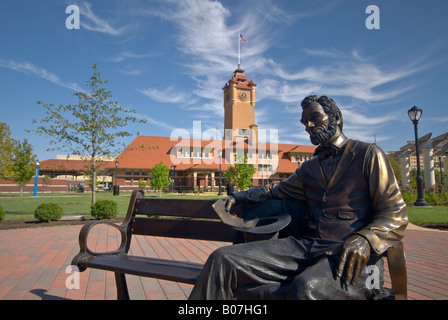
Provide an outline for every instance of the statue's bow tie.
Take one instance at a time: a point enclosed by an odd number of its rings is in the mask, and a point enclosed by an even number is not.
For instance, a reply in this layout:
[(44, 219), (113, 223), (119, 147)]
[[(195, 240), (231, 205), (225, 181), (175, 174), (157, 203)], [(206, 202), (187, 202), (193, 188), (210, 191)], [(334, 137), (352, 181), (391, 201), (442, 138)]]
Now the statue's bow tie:
[(323, 159), (334, 155), (341, 150), (337, 147), (335, 145), (331, 144), (330, 146), (326, 147), (321, 146), (321, 145), (316, 149), (314, 154)]

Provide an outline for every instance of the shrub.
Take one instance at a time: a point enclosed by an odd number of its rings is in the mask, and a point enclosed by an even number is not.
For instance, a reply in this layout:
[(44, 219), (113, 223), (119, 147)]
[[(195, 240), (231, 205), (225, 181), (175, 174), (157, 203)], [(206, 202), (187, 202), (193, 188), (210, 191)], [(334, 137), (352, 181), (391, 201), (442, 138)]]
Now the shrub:
[(403, 199), (407, 205), (411, 205), (414, 204), (417, 199), (417, 192), (415, 188), (409, 187), (402, 187), (401, 191), (403, 198)]
[(437, 188), (433, 188), (425, 191), (425, 200), (431, 205), (447, 205), (448, 203), (448, 193), (443, 189)]
[[(448, 205), (448, 194), (446, 190), (438, 188), (434, 189), (429, 189), (424, 190), (424, 196), (427, 203), (431, 205)], [(418, 197), (416, 188), (405, 187), (401, 187), (401, 192), (404, 200), (407, 205), (413, 205)]]
[(61, 206), (55, 203), (42, 203), (35, 209), (34, 213), (34, 217), (39, 220), (42, 221), (46, 222), (51, 221), (57, 221), (61, 218), (63, 214), (63, 210)]
[(116, 202), (112, 200), (97, 200), (91, 207), (91, 215), (97, 219), (101, 220), (102, 219), (109, 219), (113, 218), (117, 215), (118, 211), (118, 207)]
[(0, 221), (4, 220), (5, 218), (5, 213), (3, 208), (0, 204)]

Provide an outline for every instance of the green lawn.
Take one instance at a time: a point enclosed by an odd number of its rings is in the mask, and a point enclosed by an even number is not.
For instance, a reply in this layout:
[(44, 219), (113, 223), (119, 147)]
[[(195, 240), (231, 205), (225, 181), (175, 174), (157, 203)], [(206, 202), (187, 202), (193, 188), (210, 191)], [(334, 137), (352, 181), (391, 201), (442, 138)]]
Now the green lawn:
[[(70, 193), (58, 194), (38, 194), (37, 198), (30, 195), (24, 195), (21, 199), (20, 195), (0, 194), (0, 205), (4, 208), (5, 214), (5, 220), (22, 219), (34, 220), (34, 211), (39, 204), (46, 202), (53, 202), (61, 205), (64, 211), (64, 215), (90, 215), (91, 193)], [(110, 199), (117, 202), (119, 212), (118, 216), (125, 216), (128, 206), (131, 193), (127, 193), (121, 192), (119, 196), (115, 196), (110, 192), (100, 192), (96, 194), (96, 199)], [(167, 193), (169, 194), (162, 194), (162, 197), (169, 198), (181, 198), (185, 199), (192, 198), (197, 199), (199, 198), (208, 199), (219, 198), (214, 194), (205, 194), (198, 196), (186, 194), (184, 195)], [(151, 193), (146, 193), (144, 197), (159, 197), (159, 194)]]
[[(66, 193), (64, 194), (39, 194), (36, 198), (29, 195), (24, 195), (22, 199), (19, 195), (0, 194), (0, 205), (5, 209), (5, 220), (22, 219), (34, 220), (34, 209), (40, 204), (44, 202), (54, 202), (61, 205), (66, 215), (90, 215), (91, 193)], [(409, 221), (416, 224), (423, 223), (443, 223), (448, 224), (448, 206), (433, 206), (431, 209), (408, 206), (407, 211), (409, 217)], [(96, 199), (111, 199), (117, 202), (119, 211), (119, 216), (125, 216), (127, 209), (131, 193), (127, 193), (121, 192), (119, 196), (113, 196), (111, 192), (99, 192)], [(204, 194), (198, 196), (186, 194), (182, 195), (169, 193), (161, 196), (165, 198), (175, 198), (210, 199), (217, 198), (216, 193)], [(146, 193), (145, 197), (159, 197), (159, 194), (150, 193)]]
[(415, 224), (424, 223), (441, 223), (448, 224), (448, 206), (434, 206), (431, 208), (423, 208), (408, 206), (407, 211), (408, 217), (410, 222)]

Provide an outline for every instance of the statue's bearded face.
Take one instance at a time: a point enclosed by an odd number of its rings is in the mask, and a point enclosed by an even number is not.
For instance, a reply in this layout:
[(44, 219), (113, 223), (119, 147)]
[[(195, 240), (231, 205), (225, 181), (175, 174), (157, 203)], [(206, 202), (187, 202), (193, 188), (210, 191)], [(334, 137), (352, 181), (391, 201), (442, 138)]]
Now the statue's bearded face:
[(337, 120), (329, 117), (325, 112), (320, 104), (316, 102), (313, 102), (303, 110), (301, 122), (305, 127), (306, 132), (310, 135), (310, 140), (314, 145), (318, 145), (328, 140), (337, 133)]

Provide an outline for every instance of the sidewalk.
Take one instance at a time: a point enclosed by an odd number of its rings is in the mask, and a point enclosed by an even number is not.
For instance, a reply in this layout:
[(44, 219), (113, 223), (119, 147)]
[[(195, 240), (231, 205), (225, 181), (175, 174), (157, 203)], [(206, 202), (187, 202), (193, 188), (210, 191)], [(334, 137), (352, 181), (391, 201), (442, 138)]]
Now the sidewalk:
[[(72, 259), (78, 251), (78, 236), (81, 225), (75, 226), (34, 228), (0, 231), (0, 300), (41, 300), (62, 299), (85, 300), (116, 300), (114, 273), (89, 269), (79, 274), (80, 289), (66, 289), (66, 278), (73, 279), (74, 274), (69, 267)], [(406, 231), (404, 240), (407, 259), (408, 277), (408, 296), (410, 300), (448, 300), (448, 232), (409, 227)], [(165, 238), (134, 236), (131, 247), (131, 254), (197, 262), (204, 262), (212, 251), (226, 243)], [(191, 285), (133, 276), (127, 276), (130, 295), (132, 300), (145, 299), (157, 300), (174, 299), (187, 299), (192, 287)], [(89, 246), (92, 250), (105, 251), (118, 247), (119, 236), (115, 229), (102, 226), (94, 230), (89, 241)], [(390, 287), (388, 274), (386, 271), (385, 276), (388, 288)]]

